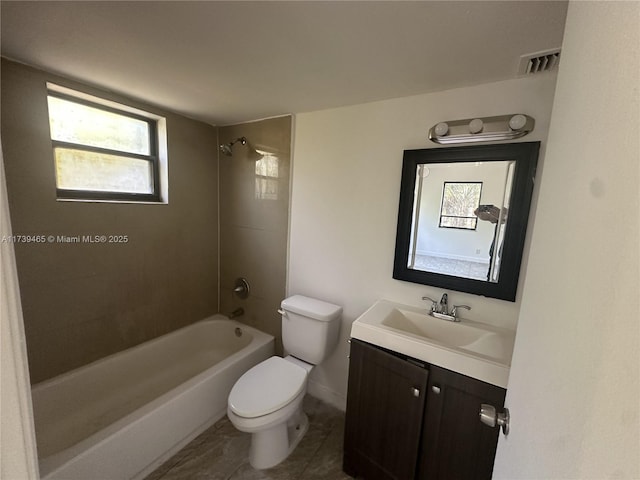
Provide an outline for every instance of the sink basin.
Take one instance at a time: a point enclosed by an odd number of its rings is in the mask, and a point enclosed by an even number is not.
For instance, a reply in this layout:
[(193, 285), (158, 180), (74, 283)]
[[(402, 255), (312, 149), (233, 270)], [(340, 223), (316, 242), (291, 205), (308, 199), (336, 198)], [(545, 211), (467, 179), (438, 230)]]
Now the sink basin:
[(452, 322), (433, 317), (424, 309), (384, 300), (379, 300), (352, 324), (351, 336), (387, 349), (506, 388), (515, 334), (509, 330), (463, 319), (461, 322)]
[(504, 359), (509, 362), (512, 355), (513, 347), (513, 341), (496, 333), (489, 333), (484, 335), (475, 341), (469, 344), (461, 346), (461, 349), (470, 352), (474, 352), (496, 360), (497, 361)]
[(452, 322), (436, 318), (427, 314), (418, 313), (401, 308), (393, 308), (386, 317), (382, 319), (382, 325), (396, 329), (408, 333), (424, 337), (428, 339), (436, 341), (445, 345), (460, 346), (474, 343), (484, 336), (489, 333), (485, 330), (469, 326), (460, 322)]

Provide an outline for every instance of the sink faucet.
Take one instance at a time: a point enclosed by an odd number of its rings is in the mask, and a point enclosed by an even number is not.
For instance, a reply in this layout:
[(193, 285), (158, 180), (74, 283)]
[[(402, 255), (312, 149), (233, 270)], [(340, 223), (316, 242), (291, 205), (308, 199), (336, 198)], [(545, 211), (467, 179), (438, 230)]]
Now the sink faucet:
[(448, 308), (448, 297), (447, 293), (444, 293), (441, 298), (440, 302), (440, 306), (439, 313), (447, 314), (449, 313)]
[(427, 300), (431, 302), (429, 314), (437, 318), (456, 322), (460, 322), (460, 318), (458, 318), (458, 310), (461, 309), (472, 310), (468, 305), (454, 305), (449, 313), (448, 306), (448, 294), (444, 293), (441, 298), (440, 303), (426, 296), (421, 297), (423, 300)]

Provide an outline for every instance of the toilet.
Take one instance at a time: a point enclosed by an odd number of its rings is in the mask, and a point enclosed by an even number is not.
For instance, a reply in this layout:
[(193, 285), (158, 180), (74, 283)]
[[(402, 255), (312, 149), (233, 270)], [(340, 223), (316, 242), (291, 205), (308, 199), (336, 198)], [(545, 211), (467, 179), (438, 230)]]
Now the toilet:
[(314, 366), (319, 364), (330, 354), (337, 343), (340, 326), (342, 307), (300, 295), (295, 295), (281, 301), (282, 331), (283, 345), (286, 357), (273, 356), (253, 367), (240, 377), (230, 392), (227, 411), (229, 419), (238, 430), (252, 434), (249, 455), (250, 464), (257, 469), (270, 468), (282, 462), (296, 447), (308, 429), (308, 419), (301, 406), (306, 390), (308, 377)]

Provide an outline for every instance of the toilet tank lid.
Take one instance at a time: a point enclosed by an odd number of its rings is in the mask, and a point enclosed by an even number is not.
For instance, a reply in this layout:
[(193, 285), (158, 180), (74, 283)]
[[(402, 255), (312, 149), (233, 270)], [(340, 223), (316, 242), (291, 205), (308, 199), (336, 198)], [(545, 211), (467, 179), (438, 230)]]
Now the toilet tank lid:
[(284, 299), (281, 303), (281, 308), (286, 311), (306, 316), (317, 320), (326, 321), (331, 321), (338, 317), (342, 311), (342, 307), (326, 302), (301, 295), (295, 295)]

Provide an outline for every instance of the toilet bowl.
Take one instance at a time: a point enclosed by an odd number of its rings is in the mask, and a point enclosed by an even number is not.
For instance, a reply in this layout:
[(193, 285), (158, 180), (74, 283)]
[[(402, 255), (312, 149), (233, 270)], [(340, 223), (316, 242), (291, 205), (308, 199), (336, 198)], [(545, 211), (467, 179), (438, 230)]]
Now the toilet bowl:
[(230, 420), (237, 429), (252, 434), (249, 455), (249, 462), (256, 469), (270, 468), (282, 462), (296, 447), (308, 429), (309, 420), (302, 408), (309, 374), (314, 367), (328, 356), (337, 342), (341, 307), (299, 295), (285, 299), (281, 304), (283, 339), (283, 347), (291, 354), (284, 358), (274, 356), (249, 369), (236, 383), (229, 394), (227, 413)]
[(308, 429), (308, 419), (301, 406), (306, 392), (307, 376), (313, 365), (300, 365), (302, 362), (292, 357), (283, 358), (274, 356), (252, 368), (242, 376), (234, 386), (229, 396), (227, 413), (230, 420), (238, 430), (252, 434), (249, 456), (250, 464), (257, 469), (265, 469), (276, 465), (286, 458), (296, 447)]

